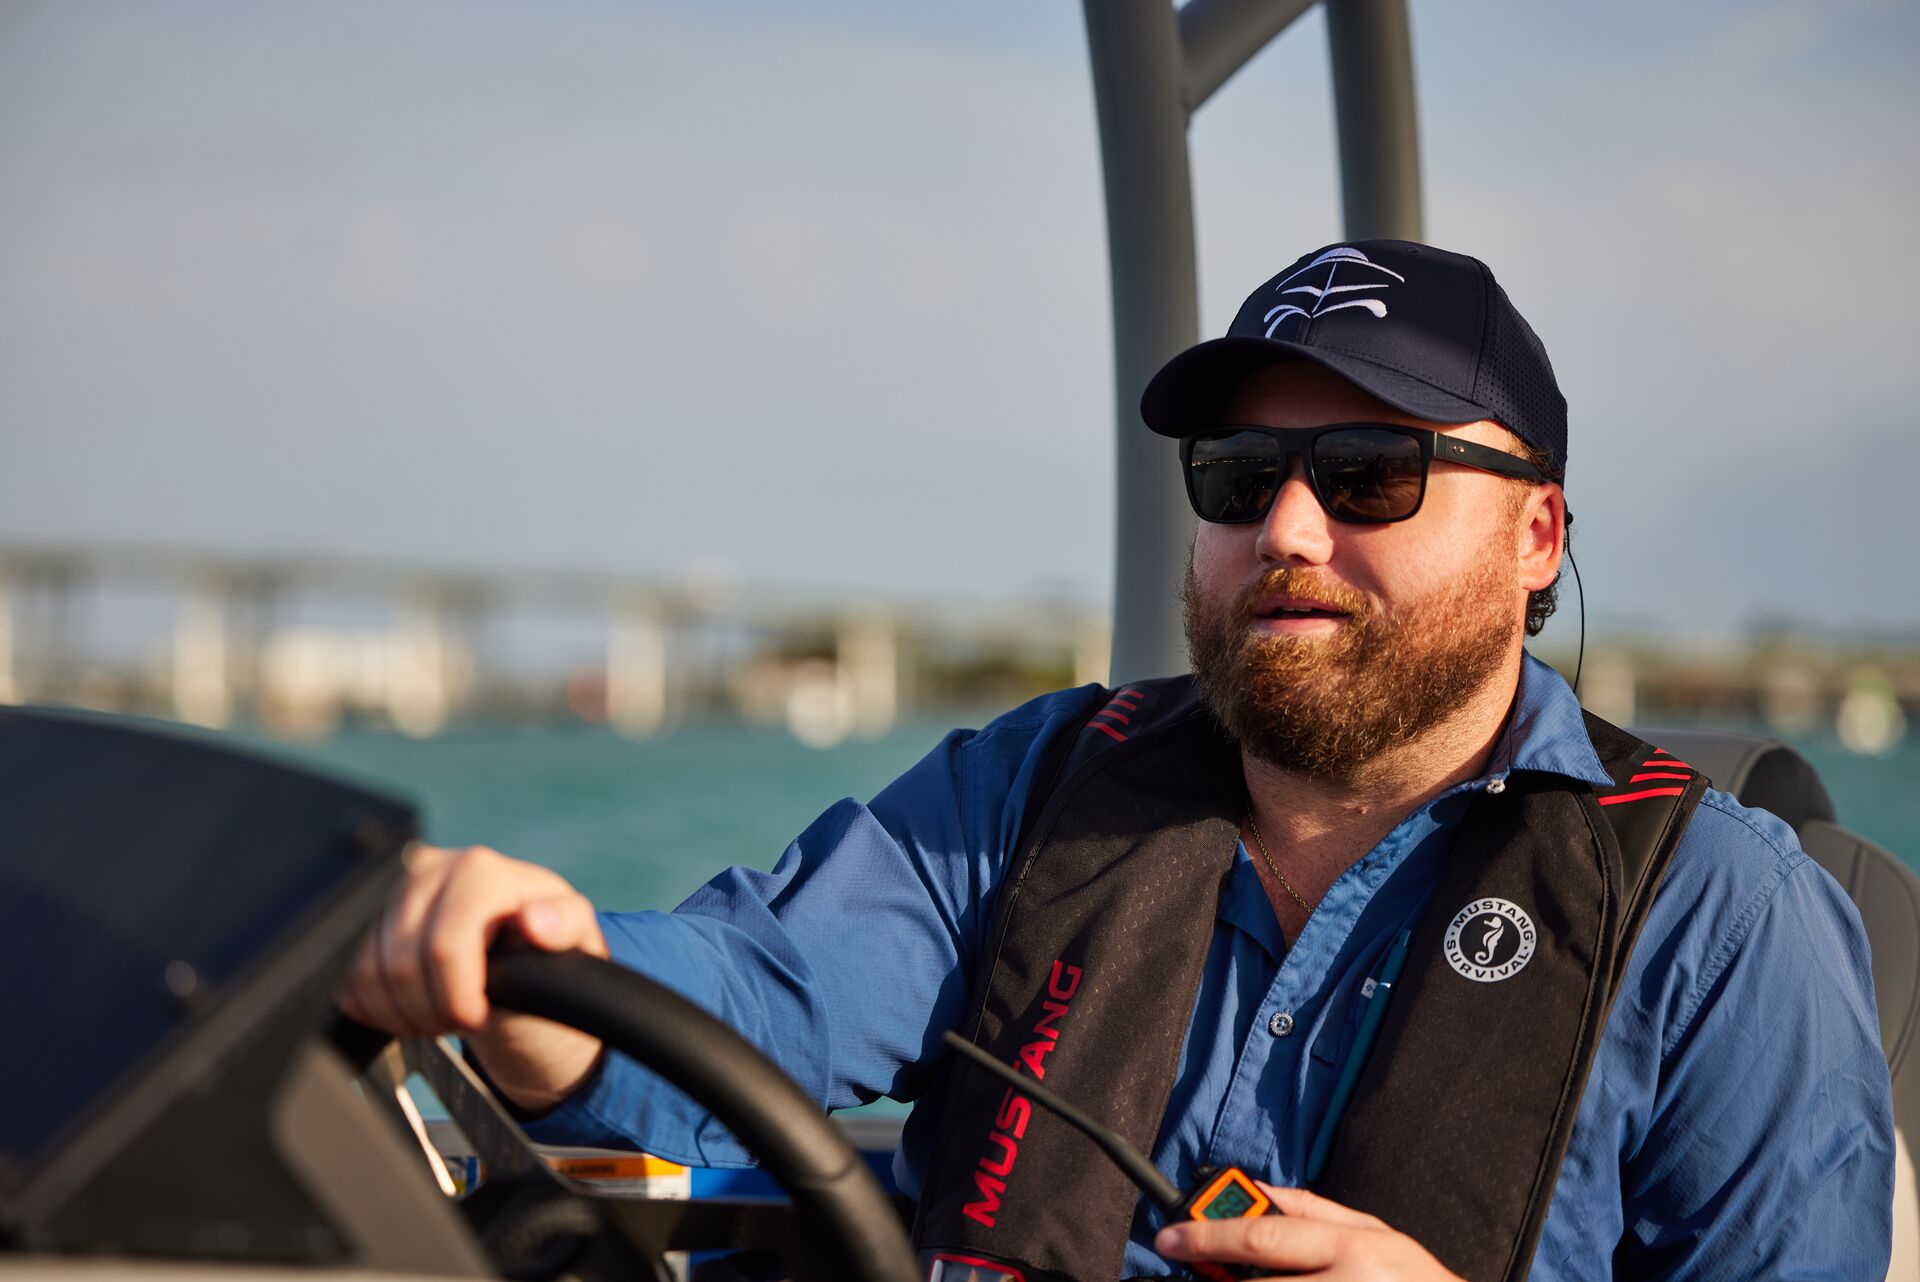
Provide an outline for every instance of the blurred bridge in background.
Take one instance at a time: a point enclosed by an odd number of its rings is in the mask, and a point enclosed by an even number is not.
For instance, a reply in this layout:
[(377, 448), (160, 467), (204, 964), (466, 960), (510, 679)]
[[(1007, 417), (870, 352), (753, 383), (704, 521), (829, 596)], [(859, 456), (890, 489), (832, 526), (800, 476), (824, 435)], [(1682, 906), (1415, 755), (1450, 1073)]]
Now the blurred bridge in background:
[[(145, 713), (216, 727), (247, 721), (282, 737), (320, 737), (347, 719), (429, 736), (457, 719), (601, 721), (636, 739), (661, 734), (689, 717), (719, 716), (784, 727), (810, 745), (881, 735), (913, 709), (1005, 707), (1046, 689), (1105, 679), (1110, 642), (1106, 606), (1061, 596), (969, 600), (893, 601), (753, 586), (712, 568), (671, 580), (566, 571), (508, 570), (469, 573), (351, 558), (212, 555), (121, 546), (0, 546), (0, 702), (52, 702)], [(1622, 723), (1655, 719), (1762, 724), (1789, 735), (1830, 728), (1854, 752), (1891, 752), (1920, 711), (1920, 638), (1865, 640), (1778, 633), (1711, 642), (1619, 636), (1589, 638), (1581, 693), (1589, 708)], [(1570, 674), (1573, 654), (1544, 655)]]
[(55, 702), (152, 714), (217, 728), (243, 719), (286, 737), (320, 737), (345, 719), (380, 721), (411, 735), (431, 735), (458, 717), (513, 719), (568, 717), (606, 723), (638, 739), (661, 733), (688, 716), (720, 714), (785, 726), (803, 741), (822, 745), (884, 733), (908, 707), (1001, 701), (1035, 690), (1104, 678), (1109, 644), (1105, 606), (1062, 598), (918, 603), (815, 594), (743, 584), (724, 571), (699, 571), (676, 581), (569, 571), (509, 570), (470, 573), (351, 558), (213, 555), (123, 546), (0, 546), (0, 702)]

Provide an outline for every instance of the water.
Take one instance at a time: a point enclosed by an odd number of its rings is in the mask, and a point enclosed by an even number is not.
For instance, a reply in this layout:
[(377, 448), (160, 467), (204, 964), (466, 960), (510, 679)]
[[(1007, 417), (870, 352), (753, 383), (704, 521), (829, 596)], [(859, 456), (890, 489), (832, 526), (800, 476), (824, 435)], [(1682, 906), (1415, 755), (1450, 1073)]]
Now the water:
[(783, 732), (719, 723), (686, 727), (661, 740), (635, 744), (601, 728), (563, 725), (463, 729), (419, 742), (389, 733), (354, 730), (299, 752), (411, 796), (422, 808), (426, 837), (445, 845), (483, 844), (554, 868), (602, 907), (623, 910), (671, 907), (720, 869), (738, 863), (769, 869), (792, 839), (830, 804), (848, 795), (866, 801), (964, 719), (903, 724), (882, 739), (823, 750), (804, 748)]
[[(841, 797), (869, 798), (928, 751), (953, 724), (980, 724), (990, 713), (903, 724), (882, 739), (825, 750), (804, 748), (781, 732), (718, 724), (688, 727), (661, 741), (634, 744), (599, 728), (565, 725), (466, 729), (421, 742), (381, 732), (353, 731), (299, 752), (410, 795), (422, 805), (427, 837), (444, 845), (483, 844), (554, 868), (602, 907), (624, 910), (671, 907), (719, 869), (738, 862), (767, 869), (816, 814)], [(1795, 743), (1821, 772), (1842, 823), (1920, 867), (1920, 736), (1910, 736), (1898, 751), (1880, 759), (1852, 756), (1830, 739), (1813, 737)]]

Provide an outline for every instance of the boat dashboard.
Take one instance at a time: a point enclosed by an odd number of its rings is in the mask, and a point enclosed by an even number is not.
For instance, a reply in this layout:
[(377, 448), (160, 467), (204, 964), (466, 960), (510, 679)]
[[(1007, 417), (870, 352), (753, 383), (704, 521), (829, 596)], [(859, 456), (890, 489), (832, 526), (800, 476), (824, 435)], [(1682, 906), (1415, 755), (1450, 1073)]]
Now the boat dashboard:
[[(7, 857), (0, 861), (0, 973), (10, 976), (8, 1053), (0, 1056), (0, 1279), (205, 1276), (386, 1276), (669, 1279), (685, 1276), (687, 1252), (713, 1253), (693, 1273), (703, 1281), (756, 1276), (903, 1282), (917, 1274), (896, 1208), (848, 1141), (770, 1061), (716, 1019), (644, 977), (590, 956), (497, 952), (488, 965), (491, 1001), (581, 1027), (649, 1066), (711, 1110), (756, 1156), (788, 1200), (609, 1197), (547, 1162), (450, 1042), (394, 1042), (337, 1015), (331, 994), (399, 874), (416, 822), (408, 803), (171, 727), (87, 714), (0, 708), (0, 814), (7, 815)], [(487, 1165), (479, 1189), (455, 1189), (405, 1086), (425, 1079)]]

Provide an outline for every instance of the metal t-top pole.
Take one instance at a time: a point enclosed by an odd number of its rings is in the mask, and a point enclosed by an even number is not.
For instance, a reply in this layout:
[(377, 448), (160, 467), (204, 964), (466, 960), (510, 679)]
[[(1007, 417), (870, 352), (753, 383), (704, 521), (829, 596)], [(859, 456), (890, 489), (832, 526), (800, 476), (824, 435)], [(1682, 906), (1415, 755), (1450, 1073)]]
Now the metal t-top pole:
[[(1111, 683), (1185, 671), (1187, 664), (1175, 600), (1191, 529), (1172, 443), (1145, 430), (1137, 404), (1146, 382), (1166, 359), (1199, 339), (1195, 243), (1187, 130), (1193, 111), (1310, 4), (1310, 0), (1192, 0), (1176, 10), (1167, 0), (1084, 0), (1105, 178), (1114, 328), (1117, 447), (1117, 526)], [(1406, 0), (1326, 0), (1347, 237), (1420, 238), (1419, 166)], [(1304, 247), (1275, 247), (1288, 256)]]

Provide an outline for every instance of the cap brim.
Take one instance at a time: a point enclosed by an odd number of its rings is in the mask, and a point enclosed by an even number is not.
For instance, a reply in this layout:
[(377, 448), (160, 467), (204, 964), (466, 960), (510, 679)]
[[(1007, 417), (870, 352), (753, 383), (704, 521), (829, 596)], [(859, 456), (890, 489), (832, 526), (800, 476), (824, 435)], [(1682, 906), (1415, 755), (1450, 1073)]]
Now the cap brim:
[(1144, 421), (1155, 433), (1178, 438), (1216, 426), (1234, 389), (1250, 374), (1266, 366), (1298, 359), (1310, 361), (1336, 373), (1388, 405), (1408, 415), (1437, 423), (1466, 423), (1494, 417), (1486, 407), (1444, 391), (1393, 368), (1355, 356), (1289, 341), (1254, 337), (1225, 337), (1203, 342), (1175, 356), (1159, 370), (1144, 390), (1140, 408)]

